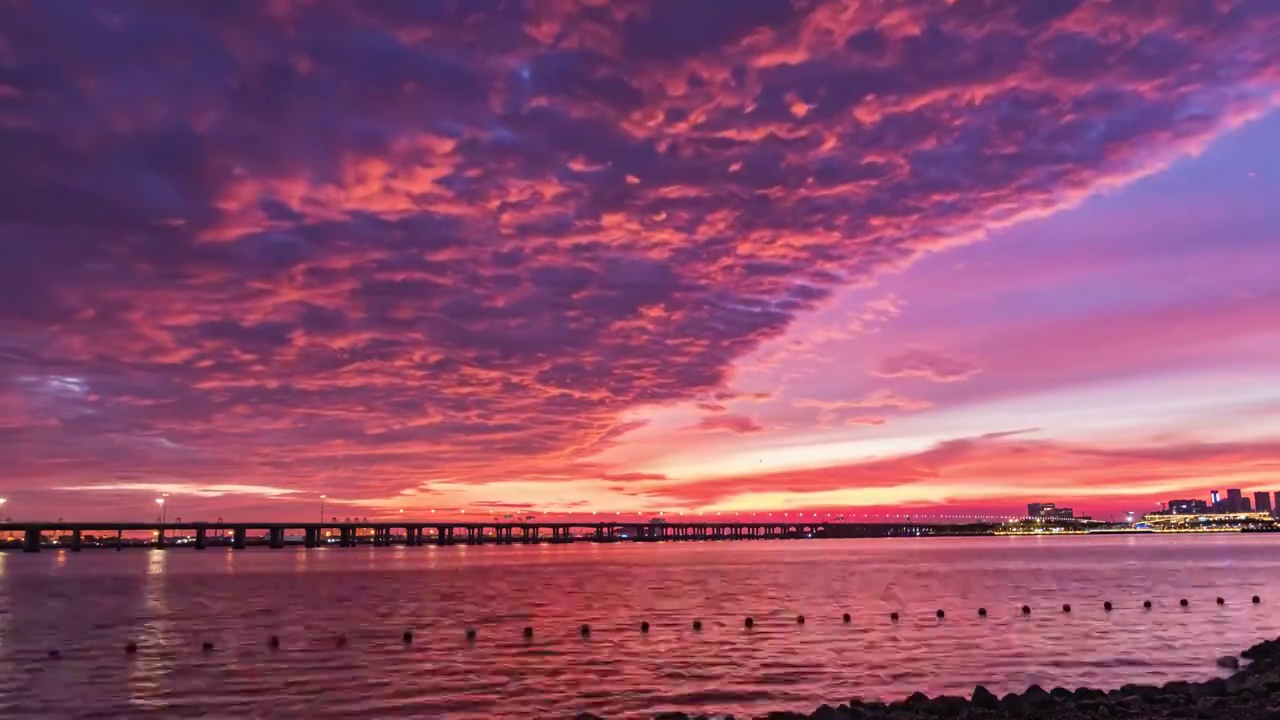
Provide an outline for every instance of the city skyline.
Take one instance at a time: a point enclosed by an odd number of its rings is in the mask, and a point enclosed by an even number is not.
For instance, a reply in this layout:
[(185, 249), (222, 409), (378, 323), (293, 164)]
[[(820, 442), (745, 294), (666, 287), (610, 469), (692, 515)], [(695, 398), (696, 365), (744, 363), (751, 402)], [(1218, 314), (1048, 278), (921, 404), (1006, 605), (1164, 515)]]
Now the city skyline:
[(402, 511), (802, 512), (1009, 514), (1048, 501), (1100, 518), (1221, 489), (1280, 492), (1280, 65), (1280, 4), (1221, 2), (1190, 9), (1084, 0), (995, 10), (974, 4), (897, 0), (880, 12), (858, 2), (560, 4), (440, 9), (430, 4), (219, 6), (30, 3), (0, 13), (0, 437), (3, 516), (146, 518), (157, 511), (192, 518), (314, 517), (323, 496), (330, 515), (383, 517)]

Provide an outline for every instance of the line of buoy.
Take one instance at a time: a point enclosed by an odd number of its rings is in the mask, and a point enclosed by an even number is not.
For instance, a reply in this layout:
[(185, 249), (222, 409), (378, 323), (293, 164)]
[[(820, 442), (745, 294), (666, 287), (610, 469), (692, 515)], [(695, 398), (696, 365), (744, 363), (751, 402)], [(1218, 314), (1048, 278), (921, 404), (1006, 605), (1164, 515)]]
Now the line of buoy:
[[(281, 638), (277, 635), (270, 635), (268, 641), (268, 647), (274, 650), (281, 648)], [(341, 648), (349, 644), (346, 634), (340, 634), (335, 637), (335, 646)], [(130, 641), (124, 647), (125, 654), (135, 654), (139, 651), (137, 643)], [(402, 635), (403, 642), (408, 645), (414, 641), (414, 632), (406, 628)], [(476, 629), (468, 627), (465, 631), (466, 639), (473, 641), (478, 637)], [(589, 624), (581, 624), (578, 633), (583, 637), (589, 637), (591, 632)], [(212, 652), (216, 647), (211, 641), (204, 641), (201, 648), (205, 652)], [(692, 622), (692, 630), (699, 631), (703, 630), (703, 621), (695, 618)], [(530, 638), (534, 637), (534, 627), (528, 626), (523, 629), (523, 637)], [(744, 619), (744, 626), (749, 629), (754, 628), (756, 620), (749, 616)], [(641, 633), (648, 633), (651, 627), (649, 621), (641, 621), (640, 626)], [(48, 650), (48, 658), (53, 659), (61, 659), (60, 650)], [(1110, 600), (1103, 602), (1103, 611), (1110, 612), (1115, 608)], [(804, 625), (807, 621), (805, 615), (797, 615), (794, 622), (798, 625)], [(843, 623), (850, 623), (853, 617), (847, 611), (840, 616)], [(889, 614), (890, 620), (896, 622), (900, 620), (900, 612), (894, 611)], [(1021, 615), (1031, 615), (1031, 606), (1021, 605)], [(979, 607), (977, 613), (979, 617), (988, 617), (988, 610), (984, 607)], [(945, 619), (945, 610), (939, 608), (935, 613), (936, 619)], [(1261, 604), (1261, 596), (1254, 595), (1249, 599), (1253, 605)], [(1151, 610), (1153, 606), (1152, 600), (1144, 600), (1142, 605), (1145, 610)], [(1188, 598), (1180, 598), (1179, 605), (1184, 608), (1188, 608), (1190, 604)], [(1225, 606), (1226, 599), (1220, 596), (1215, 598), (1216, 605)], [(1062, 604), (1062, 613), (1071, 613), (1071, 604)]]

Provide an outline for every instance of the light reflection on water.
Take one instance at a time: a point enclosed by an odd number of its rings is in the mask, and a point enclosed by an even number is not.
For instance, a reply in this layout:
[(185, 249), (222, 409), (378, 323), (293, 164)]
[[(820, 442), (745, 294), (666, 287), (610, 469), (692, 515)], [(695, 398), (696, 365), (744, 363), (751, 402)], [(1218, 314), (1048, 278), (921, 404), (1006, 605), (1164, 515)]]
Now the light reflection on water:
[[(44, 552), (36, 555), (0, 554), (0, 715), (54, 717), (216, 714), (350, 716), (393, 714), (485, 718), (503, 714), (559, 718), (586, 710), (613, 717), (647, 715), (663, 710), (751, 714), (847, 701), (849, 697), (897, 699), (913, 691), (967, 693), (979, 682), (1001, 693), (1031, 684), (1111, 686), (1216, 675), (1214, 659), (1280, 633), (1280, 536), (984, 538), (592, 545), (293, 549)], [(592, 625), (591, 639), (577, 637), (581, 622)], [(282, 637), (279, 652), (266, 647), (272, 634)], [(464, 640), (465, 627), (478, 628), (476, 643)], [(526, 624), (537, 630), (532, 642), (520, 637)], [(407, 627), (416, 635), (408, 648), (400, 640)], [(136, 656), (122, 651), (129, 640), (139, 644)], [(1017, 613), (1024, 602), (1035, 609), (1029, 618)], [(647, 637), (637, 630), (643, 619), (653, 626)], [(345, 649), (334, 646), (339, 633), (350, 638)], [(203, 641), (216, 643), (213, 654), (200, 651)]]

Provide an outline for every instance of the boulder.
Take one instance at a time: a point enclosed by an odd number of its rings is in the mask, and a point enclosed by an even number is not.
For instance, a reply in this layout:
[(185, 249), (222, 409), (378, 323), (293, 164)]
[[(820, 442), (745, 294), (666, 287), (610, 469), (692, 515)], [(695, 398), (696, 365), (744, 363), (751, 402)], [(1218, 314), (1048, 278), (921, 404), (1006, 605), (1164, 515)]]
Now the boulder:
[(822, 704), (809, 716), (809, 720), (845, 720), (848, 716), (847, 708), (843, 712), (826, 704)]
[(1216, 664), (1220, 667), (1234, 670), (1240, 667), (1239, 657), (1228, 655), (1217, 657)]
[(995, 709), (999, 707), (1000, 703), (999, 699), (984, 686), (979, 685), (974, 688), (972, 699), (972, 706), (984, 709)]

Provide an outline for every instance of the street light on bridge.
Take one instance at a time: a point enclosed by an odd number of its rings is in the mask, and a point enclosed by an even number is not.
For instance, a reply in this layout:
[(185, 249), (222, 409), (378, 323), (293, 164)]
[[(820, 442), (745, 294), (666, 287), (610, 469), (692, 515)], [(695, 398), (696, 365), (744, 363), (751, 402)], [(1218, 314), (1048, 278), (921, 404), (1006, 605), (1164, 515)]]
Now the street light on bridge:
[(156, 504), (159, 505), (162, 511), (161, 524), (166, 524), (167, 520), (167, 501), (168, 495), (166, 492), (162, 497), (155, 500)]

